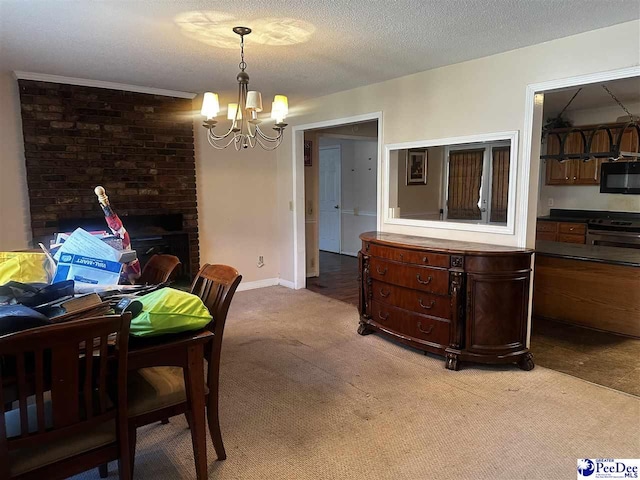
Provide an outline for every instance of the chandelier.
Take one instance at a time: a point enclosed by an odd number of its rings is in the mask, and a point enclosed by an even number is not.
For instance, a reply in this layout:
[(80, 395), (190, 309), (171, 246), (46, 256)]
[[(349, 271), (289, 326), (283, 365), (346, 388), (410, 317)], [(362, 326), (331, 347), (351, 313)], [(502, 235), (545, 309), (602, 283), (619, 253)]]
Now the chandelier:
[(287, 125), (284, 121), (288, 113), (288, 98), (283, 95), (275, 95), (272, 105), (271, 118), (275, 120), (274, 129), (278, 135), (272, 136), (266, 135), (260, 128), (261, 121), (258, 117), (258, 113), (262, 112), (262, 97), (260, 91), (248, 91), (249, 77), (245, 70), (247, 65), (244, 59), (244, 36), (251, 33), (251, 29), (246, 27), (234, 27), (233, 31), (240, 36), (241, 60), (239, 64), (240, 71), (237, 76), (238, 86), (238, 96), (237, 103), (228, 103), (227, 117), (232, 123), (227, 132), (222, 135), (216, 134), (214, 130), (218, 121), (214, 120), (220, 111), (218, 93), (206, 92), (203, 99), (201, 114), (207, 118), (202, 125), (207, 129), (207, 137), (211, 146), (218, 149), (223, 149), (233, 144), (236, 150), (253, 148), (258, 144), (266, 150), (273, 150), (281, 144), (284, 130)]

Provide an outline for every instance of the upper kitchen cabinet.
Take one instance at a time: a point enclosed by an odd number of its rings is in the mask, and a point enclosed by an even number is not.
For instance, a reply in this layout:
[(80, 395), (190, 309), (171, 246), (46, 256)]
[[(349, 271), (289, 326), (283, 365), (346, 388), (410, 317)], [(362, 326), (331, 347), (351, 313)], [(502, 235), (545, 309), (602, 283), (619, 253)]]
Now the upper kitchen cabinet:
[[(609, 160), (605, 158), (598, 158), (586, 161), (579, 159), (569, 159), (561, 162), (554, 159), (546, 159), (546, 185), (600, 185), (600, 165)], [(563, 128), (549, 131), (546, 137), (546, 155), (560, 154), (560, 139), (572, 129)], [(577, 154), (584, 154), (584, 143), (580, 132), (576, 131), (569, 133), (565, 141), (564, 153), (568, 155)], [(636, 129), (626, 129), (623, 134), (621, 142), (621, 152), (638, 153), (638, 135)], [(598, 130), (593, 138), (590, 153), (606, 152), (610, 150), (609, 136), (605, 130)], [(588, 141), (596, 127), (592, 126), (579, 127)], [(616, 142), (622, 125), (617, 125), (618, 129), (610, 125), (614, 142)], [(624, 157), (617, 161), (630, 161), (633, 157)]]

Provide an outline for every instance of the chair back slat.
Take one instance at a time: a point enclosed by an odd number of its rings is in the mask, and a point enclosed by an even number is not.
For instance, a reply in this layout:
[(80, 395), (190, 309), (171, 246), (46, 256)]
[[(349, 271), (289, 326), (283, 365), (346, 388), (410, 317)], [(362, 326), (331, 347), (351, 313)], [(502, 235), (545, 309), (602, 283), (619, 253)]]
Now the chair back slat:
[[(73, 424), (79, 422), (79, 397), (77, 388), (79, 385), (79, 350), (70, 348), (64, 345), (60, 345), (51, 349), (51, 398), (52, 404), (61, 405), (65, 405), (65, 408), (57, 408), (53, 409), (53, 426), (56, 428), (62, 428)], [(28, 434), (28, 430), (23, 427), (23, 435)]]
[(26, 371), (24, 358), (24, 354), (20, 354), (16, 356), (16, 363), (19, 393), (20, 424), (21, 432), (23, 437), (27, 435), (28, 426), (27, 405), (27, 390)]
[(84, 407), (88, 420), (93, 417), (93, 400), (92, 396), (93, 384), (93, 360), (94, 356), (93, 351), (93, 339), (88, 337), (85, 341), (84, 368), (84, 385), (83, 389)]
[[(0, 464), (8, 462), (8, 451), (18, 448), (32, 447), (54, 439), (61, 441), (66, 435), (92, 430), (98, 422), (121, 416), (126, 422), (126, 376), (130, 314), (126, 313), (121, 316), (108, 316), (67, 322), (10, 334), (0, 338), (0, 387), (0, 437)], [(19, 412), (11, 412), (11, 404), (5, 405), (3, 397), (4, 385), (13, 385), (17, 386), (17, 393)], [(110, 349), (108, 340), (110, 334), (115, 334), (115, 349)], [(111, 402), (108, 388), (112, 383), (117, 386), (117, 394), (111, 395)], [(19, 415), (19, 423), (7, 423), (7, 419)], [(107, 374), (116, 376), (113, 382), (107, 382)]]
[(101, 414), (107, 411), (107, 387), (106, 383), (107, 373), (108, 345), (107, 336), (101, 336), (100, 339), (99, 349), (100, 355), (100, 367), (99, 371), (100, 373), (98, 382), (99, 386), (99, 413)]
[[(45, 422), (44, 401), (44, 377), (37, 375), (35, 379), (35, 391), (37, 414), (37, 424), (39, 433), (44, 433), (46, 428)], [(43, 351), (39, 349), (35, 351), (35, 371), (44, 371)]]

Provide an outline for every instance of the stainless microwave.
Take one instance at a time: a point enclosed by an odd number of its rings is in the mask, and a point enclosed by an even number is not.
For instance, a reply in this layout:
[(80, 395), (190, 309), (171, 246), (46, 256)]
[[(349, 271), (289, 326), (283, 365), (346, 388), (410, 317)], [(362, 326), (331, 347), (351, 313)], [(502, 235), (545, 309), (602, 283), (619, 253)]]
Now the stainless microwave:
[(600, 193), (606, 193), (633, 194), (640, 194), (640, 161), (628, 162), (617, 161), (619, 162), (602, 163), (601, 168), (601, 174)]

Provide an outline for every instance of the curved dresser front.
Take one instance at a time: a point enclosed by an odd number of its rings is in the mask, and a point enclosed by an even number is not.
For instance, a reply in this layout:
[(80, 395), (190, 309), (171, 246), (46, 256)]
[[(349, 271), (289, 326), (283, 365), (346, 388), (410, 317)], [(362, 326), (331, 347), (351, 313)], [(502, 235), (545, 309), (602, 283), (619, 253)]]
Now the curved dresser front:
[(361, 235), (362, 248), (359, 253), (360, 283), (360, 324), (357, 331), (362, 335), (379, 332), (418, 349), (445, 356), (447, 369), (458, 370), (460, 362), (501, 363), (517, 363), (524, 371), (534, 368), (533, 358), (526, 346), (532, 250), (467, 242), (453, 241), (378, 232), (368, 232)]

